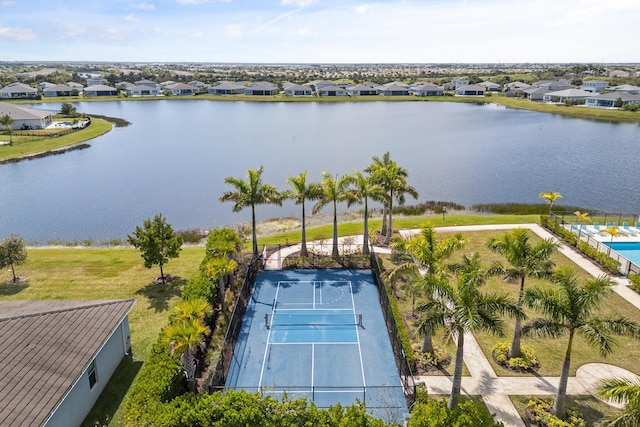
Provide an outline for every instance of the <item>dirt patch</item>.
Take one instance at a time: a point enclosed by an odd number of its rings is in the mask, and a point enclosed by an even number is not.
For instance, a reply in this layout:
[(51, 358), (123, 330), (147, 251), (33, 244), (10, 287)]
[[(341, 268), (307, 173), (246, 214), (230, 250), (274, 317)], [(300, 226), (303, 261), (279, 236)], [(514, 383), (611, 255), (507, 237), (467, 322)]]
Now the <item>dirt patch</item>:
[(14, 282), (13, 278), (9, 279), (5, 281), (5, 284), (10, 285), (19, 285), (28, 282), (28, 277), (26, 276), (16, 276), (16, 280)]
[(169, 274), (165, 274), (164, 276), (158, 276), (154, 278), (153, 283), (156, 284), (167, 284), (173, 282), (176, 278), (177, 277)]

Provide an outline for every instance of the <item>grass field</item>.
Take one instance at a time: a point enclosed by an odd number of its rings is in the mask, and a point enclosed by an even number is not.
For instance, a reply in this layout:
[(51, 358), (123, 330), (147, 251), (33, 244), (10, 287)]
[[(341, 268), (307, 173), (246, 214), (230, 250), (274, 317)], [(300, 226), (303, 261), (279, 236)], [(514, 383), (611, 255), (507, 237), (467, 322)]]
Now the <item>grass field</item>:
[[(567, 396), (567, 406), (578, 408), (585, 420), (585, 427), (597, 427), (606, 425), (606, 420), (617, 416), (621, 414), (622, 410), (613, 407), (591, 396)], [(534, 396), (510, 396), (511, 399), (523, 420), (524, 420), (525, 411), (527, 404)], [(551, 400), (551, 396), (536, 396), (545, 400)], [(527, 426), (532, 425), (525, 420)]]

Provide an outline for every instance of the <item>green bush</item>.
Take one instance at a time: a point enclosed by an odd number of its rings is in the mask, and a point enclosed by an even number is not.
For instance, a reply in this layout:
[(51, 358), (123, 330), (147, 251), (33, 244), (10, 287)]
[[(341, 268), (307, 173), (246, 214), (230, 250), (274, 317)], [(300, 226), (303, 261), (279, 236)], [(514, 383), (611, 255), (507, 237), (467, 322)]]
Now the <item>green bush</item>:
[(411, 427), (420, 427), (424, 426), (435, 427), (448, 427), (452, 426), (461, 427), (496, 427), (503, 426), (503, 424), (495, 420), (482, 402), (476, 402), (462, 397), (460, 401), (453, 410), (448, 410), (446, 400), (437, 400), (432, 398), (428, 398), (425, 393), (418, 393), (419, 399), (414, 406), (408, 426)]
[(209, 278), (207, 278), (204, 274), (200, 274), (195, 277), (190, 279), (184, 286), (181, 297), (184, 300), (203, 299), (213, 306), (217, 306), (217, 289), (214, 289), (214, 285)]
[(521, 346), (522, 357), (518, 357), (508, 358), (508, 354), (510, 347), (509, 343), (499, 342), (493, 347), (493, 356), (496, 361), (503, 366), (516, 371), (525, 371), (539, 367), (539, 361), (533, 348), (525, 345)]
[(583, 252), (583, 253), (597, 262), (603, 267), (613, 274), (618, 274), (620, 267), (620, 262), (616, 260), (609, 257), (609, 255), (599, 251), (595, 248), (591, 246), (586, 242), (580, 241), (577, 246), (578, 249)]
[(392, 287), (385, 285), (385, 286), (390, 303), (395, 322), (398, 328), (403, 349), (412, 370), (415, 371), (416, 367), (416, 363), (411, 341), (400, 310), (394, 297)]
[(628, 278), (630, 282), (630, 288), (639, 293), (640, 293), (640, 275), (636, 274), (629, 274)]
[[(485, 213), (520, 215), (539, 214), (548, 214), (549, 210), (549, 204), (543, 204), (505, 203), (489, 203), (487, 204), (476, 204), (471, 206), (471, 210), (478, 212)], [(577, 210), (584, 211), (586, 210), (583, 208), (570, 206), (554, 205), (554, 210), (561, 211), (573, 212)]]
[(526, 413), (532, 424), (536, 426), (557, 427), (585, 427), (585, 422), (580, 413), (575, 408), (567, 408), (565, 422), (550, 412), (552, 404), (548, 401), (537, 398), (530, 401), (529, 402), (526, 409)]
[(561, 225), (558, 224), (553, 221), (549, 221), (547, 215), (541, 215), (541, 225), (545, 227), (561, 238), (569, 244), (573, 246), (576, 246), (578, 242), (578, 238), (576, 234), (566, 229)]

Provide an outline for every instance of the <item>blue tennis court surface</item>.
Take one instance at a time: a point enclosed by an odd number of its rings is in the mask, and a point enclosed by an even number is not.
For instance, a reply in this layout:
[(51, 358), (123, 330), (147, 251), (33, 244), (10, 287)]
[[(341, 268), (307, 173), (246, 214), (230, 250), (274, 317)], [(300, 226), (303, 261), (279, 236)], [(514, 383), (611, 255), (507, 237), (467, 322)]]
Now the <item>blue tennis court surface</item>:
[(225, 387), (269, 394), (279, 397), (284, 393), (296, 397), (306, 397), (320, 407), (328, 407), (337, 403), (349, 405), (360, 399), (377, 416), (389, 422), (401, 422), (403, 414), (408, 412), (401, 383), (373, 278), (369, 270), (287, 270), (283, 271), (262, 271), (257, 276), (252, 297), (244, 317)]

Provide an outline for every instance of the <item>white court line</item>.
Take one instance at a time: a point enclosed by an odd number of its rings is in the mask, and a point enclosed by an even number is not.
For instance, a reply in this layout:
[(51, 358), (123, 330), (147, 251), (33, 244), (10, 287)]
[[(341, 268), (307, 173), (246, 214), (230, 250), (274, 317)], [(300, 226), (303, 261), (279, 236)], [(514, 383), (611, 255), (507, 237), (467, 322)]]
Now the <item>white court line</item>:
[(312, 308), (315, 309), (316, 305), (316, 290), (317, 282), (314, 281), (313, 284), (313, 293), (312, 304)]
[(287, 311), (347, 311), (351, 312), (354, 310), (351, 308), (276, 308), (275, 310), (276, 312)]
[(314, 384), (314, 380), (315, 356), (315, 343), (312, 343), (311, 362), (311, 388), (313, 391)]
[[(359, 328), (360, 327), (356, 326), (356, 333), (358, 349), (361, 369), (363, 384), (364, 387), (366, 387), (366, 382), (365, 378), (361, 347), (359, 337)], [(355, 304), (351, 281), (349, 281), (349, 285), (351, 296), (352, 303), (352, 307), (354, 314), (354, 318), (357, 324), (357, 319), (355, 319), (356, 314)]]
[(269, 344), (272, 345), (303, 345), (314, 344), (318, 344), (345, 345), (358, 345), (358, 343), (354, 342), (318, 342), (315, 341), (311, 342), (289, 342), (283, 343), (273, 342)]
[(267, 356), (269, 348), (269, 345), (271, 329), (269, 329), (269, 330), (265, 347), (265, 351), (262, 364), (260, 378), (258, 387), (262, 387), (262, 383), (265, 365), (266, 364)]

